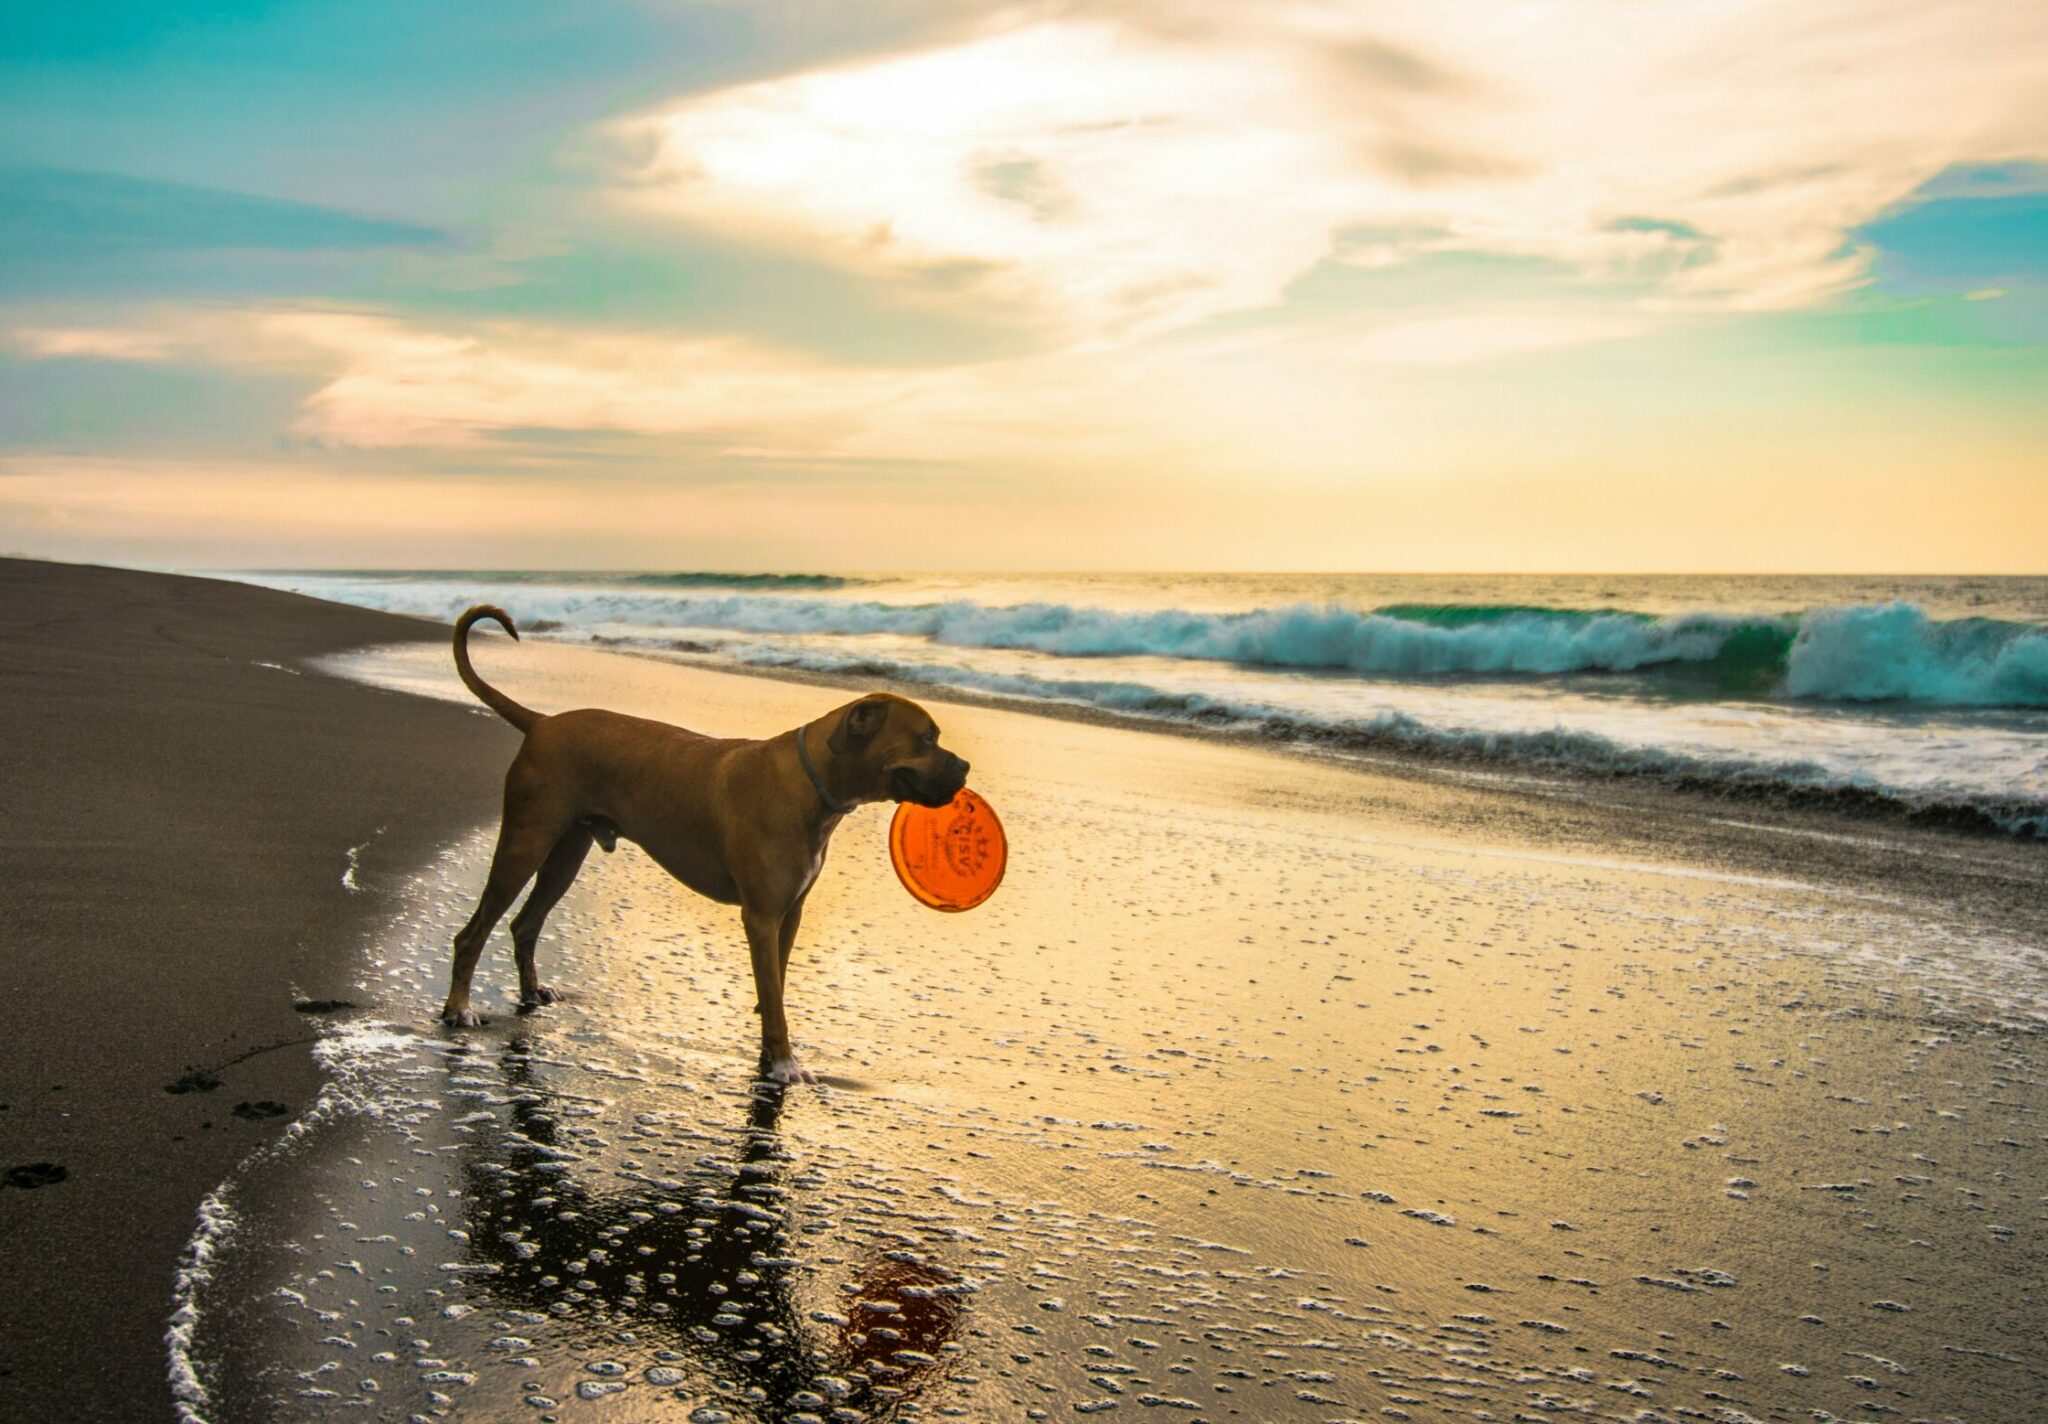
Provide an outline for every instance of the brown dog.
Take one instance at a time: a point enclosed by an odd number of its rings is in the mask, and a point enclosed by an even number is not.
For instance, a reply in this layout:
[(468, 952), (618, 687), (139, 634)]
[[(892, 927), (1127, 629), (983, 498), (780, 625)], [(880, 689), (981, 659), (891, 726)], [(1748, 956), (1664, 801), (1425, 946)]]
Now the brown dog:
[(492, 929), (530, 878), (535, 888), (511, 924), (524, 1009), (556, 998), (536, 977), (534, 948), (545, 917), (568, 889), (595, 840), (610, 851), (620, 835), (636, 842), (683, 884), (718, 902), (739, 905), (752, 960), (768, 1075), (777, 1081), (816, 1081), (794, 1059), (783, 1003), (783, 982), (805, 899), (819, 872), (830, 836), (844, 813), (863, 803), (891, 800), (943, 807), (965, 784), (969, 763), (938, 746), (936, 724), (918, 704), (886, 693), (865, 696), (808, 725), (766, 740), (718, 739), (662, 723), (589, 708), (548, 716), (530, 711), (483, 681), (471, 665), (466, 644), (473, 623), (490, 618), (518, 638), (511, 618), (499, 608), (477, 605), (454, 625), (454, 660), (464, 685), (526, 736), (507, 774), (503, 818), (488, 881), (476, 911), (455, 938), (451, 986), (441, 1017), (457, 1027), (482, 1022), (468, 1002), (472, 973)]

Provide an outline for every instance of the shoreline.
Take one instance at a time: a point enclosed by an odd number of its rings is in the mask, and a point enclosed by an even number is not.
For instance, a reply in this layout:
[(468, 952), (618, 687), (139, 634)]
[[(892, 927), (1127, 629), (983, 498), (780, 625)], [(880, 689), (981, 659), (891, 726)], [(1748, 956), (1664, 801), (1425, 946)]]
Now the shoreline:
[(0, 1217), (0, 1417), (84, 1421), (172, 1418), (164, 1339), (175, 1274), (204, 1198), (316, 1097), (324, 1080), (309, 1050), (324, 1010), (345, 1002), (362, 943), (387, 920), (405, 875), (492, 811), (513, 734), (459, 710), (321, 675), (311, 664), (345, 649), (432, 637), (413, 621), (236, 583), (102, 567), (0, 559), (0, 735), (11, 751), (0, 771), (0, 938), (6, 946), (0, 1029), (0, 1170), (10, 1173)]
[(1739, 801), (2037, 838), (2048, 836), (2048, 798), (2036, 747), (2048, 730), (2034, 670), (2048, 648), (2048, 604), (2016, 580), (2000, 618), (1986, 618), (1982, 591), (1938, 614), (1862, 586), (1840, 602), (1814, 579), (1791, 579), (1783, 593), (1805, 597), (1798, 636), (1775, 614), (1772, 657), (1754, 647), (1759, 616), (1729, 588), (1695, 588), (1683, 609), (1663, 615), (1551, 601), (1549, 583), (1438, 590), (1450, 603), (1364, 575), (1329, 582), (1319, 602), (1247, 580), (1222, 580), (1226, 603), (1169, 581), (1132, 606), (1118, 597), (1098, 605), (1093, 577), (1046, 589), (891, 577), (889, 595), (764, 596), (753, 580), (715, 575), (633, 575), (608, 582), (531, 572), (414, 578), (252, 575), (258, 582), (357, 604), (447, 619), (481, 598), (513, 607), (529, 630), (667, 657), (896, 681), (940, 695), (992, 696), (1001, 705), (1079, 704), (1175, 727), (1212, 726), (1238, 736), (1532, 776), (1653, 783)]

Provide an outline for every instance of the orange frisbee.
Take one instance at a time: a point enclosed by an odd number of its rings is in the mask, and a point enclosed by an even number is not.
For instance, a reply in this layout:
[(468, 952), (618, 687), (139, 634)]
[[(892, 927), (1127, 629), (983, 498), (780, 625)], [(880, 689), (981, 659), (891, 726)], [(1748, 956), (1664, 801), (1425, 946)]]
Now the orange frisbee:
[(892, 863), (905, 888), (925, 906), (948, 912), (966, 911), (984, 902), (1001, 883), (1006, 865), (1007, 841), (1000, 822), (985, 800), (964, 787), (947, 806), (934, 808), (901, 802), (890, 825), (889, 844)]

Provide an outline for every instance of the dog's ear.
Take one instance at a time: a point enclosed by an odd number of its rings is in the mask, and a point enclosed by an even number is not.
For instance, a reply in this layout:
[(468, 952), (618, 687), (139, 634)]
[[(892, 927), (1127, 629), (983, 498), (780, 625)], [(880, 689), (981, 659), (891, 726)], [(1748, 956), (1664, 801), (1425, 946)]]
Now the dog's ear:
[(880, 696), (871, 696), (854, 703), (841, 718), (827, 742), (834, 753), (844, 753), (867, 742), (881, 729), (888, 715), (888, 700)]

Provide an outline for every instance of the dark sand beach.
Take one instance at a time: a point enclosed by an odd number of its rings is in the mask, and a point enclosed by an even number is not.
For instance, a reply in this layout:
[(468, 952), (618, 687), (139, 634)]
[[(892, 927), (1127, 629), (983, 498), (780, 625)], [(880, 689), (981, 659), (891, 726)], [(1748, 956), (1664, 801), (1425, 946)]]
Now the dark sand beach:
[[(880, 807), (849, 817), (809, 907), (789, 990), (798, 1049), (826, 1083), (785, 1093), (754, 1083), (752, 1002), (731, 911), (680, 892), (632, 846), (594, 860), (549, 924), (541, 960), (566, 1001), (515, 1016), (503, 932), (478, 977), (488, 1026), (458, 1034), (435, 1025), (449, 935), (468, 913), (489, 849), (491, 796), (512, 736), (461, 702), (437, 629), (245, 588), (16, 564), (5, 567), (10, 732), (8, 879), (8, 987), (8, 1160), (65, 1163), (65, 1182), (6, 1195), (9, 1405), (27, 1419), (169, 1416), (208, 1419), (830, 1420), (1163, 1417), (1180, 1419), (2031, 1420), (2042, 1395), (2044, 917), (2039, 844), (1646, 795), (1604, 799), (928, 700), (1009, 829), (1012, 867), (998, 896), (967, 916), (925, 912), (889, 876)], [(735, 735), (788, 727), (837, 703), (843, 690), (481, 638), (484, 675), (544, 711), (595, 703)], [(277, 1041), (201, 1094), (162, 1091), (183, 1073)], [(153, 700), (176, 703), (174, 755), (147, 742)], [(237, 1101), (284, 1103), (267, 1122), (233, 1117)], [(347, 1001), (331, 1015), (295, 1015), (294, 997)]]
[(0, 1191), (0, 1416), (12, 1421), (169, 1419), (164, 1342), (172, 1276), (201, 1200), (244, 1156), (312, 1102), (321, 1081), (307, 1048), (320, 1019), (293, 1006), (348, 998), (351, 960), (391, 908), (383, 886), (490, 811), (513, 739), (508, 729), (445, 706), (303, 673), (305, 658), (367, 643), (439, 638), (434, 629), (407, 620), (221, 582), (111, 569), (0, 559), (0, 979), (0, 1166), (17, 1182)]

